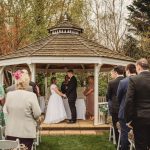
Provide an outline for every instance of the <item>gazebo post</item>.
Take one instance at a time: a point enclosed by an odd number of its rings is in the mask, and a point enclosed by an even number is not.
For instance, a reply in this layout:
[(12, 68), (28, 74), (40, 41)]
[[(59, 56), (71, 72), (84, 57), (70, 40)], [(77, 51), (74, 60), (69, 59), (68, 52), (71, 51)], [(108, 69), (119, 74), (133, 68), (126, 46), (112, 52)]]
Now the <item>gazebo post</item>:
[(47, 91), (48, 87), (48, 69), (50, 65), (51, 64), (47, 64), (46, 66), (45, 73), (45, 97), (47, 101), (48, 97), (48, 89)]
[(3, 85), (4, 77), (4, 73), (3, 75), (4, 71), (3, 73), (4, 67), (3, 65), (1, 68), (0, 66), (0, 84)]
[(34, 83), (36, 80), (36, 64), (28, 64), (31, 74), (31, 79)]
[(45, 95), (46, 101), (48, 99), (48, 95), (47, 84), (48, 80), (47, 73), (45, 73), (45, 81), (44, 79), (45, 85)]
[(98, 98), (99, 92), (98, 88), (99, 82), (99, 72), (102, 65), (103, 64), (95, 64), (94, 69), (94, 125), (98, 125)]
[(16, 66), (15, 64), (12, 68), (12, 75), (11, 73), (12, 79), (12, 86), (14, 84), (15, 80), (13, 76), (14, 71), (15, 73)]

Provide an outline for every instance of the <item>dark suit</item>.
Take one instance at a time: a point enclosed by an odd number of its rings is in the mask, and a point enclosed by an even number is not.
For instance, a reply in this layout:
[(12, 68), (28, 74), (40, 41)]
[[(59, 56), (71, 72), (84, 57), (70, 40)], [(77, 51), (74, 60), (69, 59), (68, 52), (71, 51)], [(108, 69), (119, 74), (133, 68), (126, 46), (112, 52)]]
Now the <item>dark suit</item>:
[(112, 120), (115, 131), (116, 142), (118, 142), (118, 139), (119, 135), (118, 130), (116, 126), (116, 124), (118, 121), (119, 104), (118, 102), (117, 95), (117, 91), (120, 80), (124, 79), (124, 77), (122, 76), (117, 77), (115, 80), (110, 81), (108, 84), (108, 88), (106, 96), (106, 98), (109, 104), (109, 109), (112, 116)]
[(64, 94), (68, 93), (67, 92), (68, 86), (68, 82), (67, 84), (64, 80), (64, 82), (62, 82), (61, 88), (61, 92)]
[(147, 146), (149, 146), (150, 149), (150, 73), (149, 71), (146, 71), (142, 72), (138, 75), (131, 78), (130, 78), (129, 82), (129, 86), (127, 92), (125, 106), (125, 117), (127, 122), (132, 121), (133, 129), (135, 138), (135, 142), (136, 150), (147, 150)]
[(71, 112), (71, 116), (72, 116), (71, 120), (76, 121), (77, 116), (75, 102), (76, 104), (77, 94), (77, 81), (75, 77), (76, 76), (72, 76), (72, 77), (68, 83), (68, 87), (66, 95), (67, 95), (70, 108)]
[(36, 94), (37, 98), (39, 94), (37, 90), (37, 86), (36, 88), (37, 84), (34, 82), (30, 81), (29, 85), (32, 86), (33, 92)]
[(124, 116), (124, 110), (126, 95), (127, 90), (129, 81), (129, 77), (126, 78), (120, 81), (117, 92), (117, 96), (119, 104), (119, 112), (118, 116), (121, 128), (121, 150), (127, 150), (129, 149), (129, 145), (128, 136), (129, 129), (126, 124)]
[(117, 92), (117, 96), (119, 104), (119, 111), (118, 118), (121, 119), (125, 119), (124, 116), (124, 112), (125, 102), (127, 90), (129, 81), (129, 77), (126, 77), (126, 78), (120, 81)]

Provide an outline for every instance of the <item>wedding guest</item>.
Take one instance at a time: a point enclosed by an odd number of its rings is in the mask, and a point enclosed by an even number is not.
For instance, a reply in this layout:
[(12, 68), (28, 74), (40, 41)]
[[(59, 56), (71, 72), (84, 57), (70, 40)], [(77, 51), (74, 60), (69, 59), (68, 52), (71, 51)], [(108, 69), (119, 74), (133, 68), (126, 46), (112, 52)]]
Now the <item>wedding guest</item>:
[(32, 92), (27, 91), (27, 89), (29, 85), (30, 79), (28, 74), (19, 70), (18, 71), (14, 73), (16, 90), (14, 91), (9, 92), (6, 97), (6, 102), (4, 106), (4, 112), (7, 113), (8, 118), (7, 121), (6, 127), (6, 131), (5, 133), (8, 140), (16, 140), (18, 137), (20, 141), (20, 143), (25, 144), (25, 146), (29, 149), (27, 150), (31, 150), (31, 149), (33, 142), (33, 141), (36, 137), (36, 125), (37, 127), (36, 119), (41, 115), (41, 111), (37, 100), (37, 96)]
[(118, 120), (119, 104), (117, 98), (117, 91), (119, 83), (123, 78), (124, 80), (124, 75), (123, 77), (124, 71), (124, 67), (122, 66), (118, 66), (114, 67), (113, 71), (112, 71), (114, 75), (116, 78), (108, 83), (108, 87), (107, 91), (106, 98), (108, 102), (109, 103), (111, 104), (110, 108), (109, 108), (111, 112), (113, 125), (114, 127), (115, 133), (116, 143), (118, 143), (118, 139), (119, 135), (118, 130), (116, 124), (118, 121)]
[[(15, 88), (16, 88), (15, 84), (12, 85), (6, 88), (6, 93), (8, 93), (8, 92), (16, 90)], [(32, 92), (33, 92), (32, 86), (29, 85), (27, 89), (25, 90)]]
[[(108, 94), (106, 94), (106, 99), (108, 103), (109, 114), (112, 115), (112, 110), (111, 112), (112, 108), (111, 109), (112, 106), (112, 101), (109, 101), (108, 98)], [(117, 78), (117, 76), (116, 71), (115, 73), (113, 69), (110, 73), (112, 81), (113, 80)]]
[(68, 74), (67, 76), (66, 74), (65, 79), (62, 83), (61, 88), (61, 92), (64, 94), (68, 93), (67, 92), (68, 85), (69, 79)]
[[(16, 85), (14, 84), (6, 88), (6, 93), (8, 93), (8, 92), (16, 90)], [(29, 85), (26, 90), (29, 91), (33, 92), (32, 86)], [(23, 74), (23, 72), (28, 74), (28, 71), (25, 69), (19, 71), (22, 72)]]
[[(40, 93), (39, 88), (37, 84), (31, 80), (31, 72), (29, 72), (30, 80), (29, 84), (32, 88), (33, 91), (36, 95), (38, 98), (40, 95)], [(21, 71), (28, 73), (28, 71), (24, 69)]]
[(33, 91), (36, 95), (38, 98), (40, 95), (40, 93), (38, 85), (36, 83), (32, 81), (30, 81), (29, 85), (31, 86)]
[(0, 83), (0, 99), (2, 106), (4, 104), (5, 92), (3, 87)]
[(128, 150), (129, 148), (128, 134), (129, 130), (130, 130), (126, 124), (126, 122), (124, 116), (124, 110), (126, 95), (127, 90), (129, 81), (129, 79), (131, 76), (135, 76), (136, 74), (136, 66), (133, 64), (128, 64), (125, 69), (126, 75), (127, 77), (124, 79), (120, 81), (117, 92), (117, 96), (119, 103), (119, 112), (118, 116), (121, 129), (121, 150)]
[(4, 89), (2, 85), (0, 85), (0, 126), (5, 126), (5, 122), (3, 110), (3, 107), (5, 99), (5, 94)]
[(25, 73), (29, 74), (30, 79), (29, 86), (30, 87), (32, 87), (32, 91), (37, 95), (38, 98), (40, 95), (39, 87), (38, 86), (35, 82), (31, 81), (31, 72), (29, 72), (25, 69), (20, 70)]
[(85, 89), (84, 94), (86, 96), (87, 106), (87, 113), (89, 117), (90, 120), (94, 120), (94, 76), (89, 76), (88, 79), (88, 87)]
[(136, 150), (146, 150), (150, 149), (150, 74), (148, 61), (146, 59), (142, 58), (136, 62), (136, 70), (138, 74), (137, 76), (134, 76), (129, 79), (129, 84), (126, 97), (125, 106), (125, 117), (128, 124), (132, 124), (130, 125), (133, 126), (133, 129), (135, 141), (135, 146)]

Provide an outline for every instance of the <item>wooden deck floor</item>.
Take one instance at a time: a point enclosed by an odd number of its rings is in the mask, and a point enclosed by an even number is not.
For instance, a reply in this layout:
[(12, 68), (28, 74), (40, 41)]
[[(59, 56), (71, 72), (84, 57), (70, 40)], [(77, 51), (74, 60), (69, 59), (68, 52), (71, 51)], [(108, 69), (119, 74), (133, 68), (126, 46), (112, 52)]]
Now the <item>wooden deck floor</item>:
[(107, 124), (99, 125), (95, 126), (93, 125), (93, 121), (85, 120), (87, 121), (82, 120), (78, 120), (75, 124), (67, 124), (65, 121), (57, 124), (44, 124), (44, 122), (41, 126), (42, 130), (42, 134), (45, 135), (59, 135), (74, 134), (72, 135), (77, 134), (100, 134), (107, 130), (109, 130), (109, 127), (111, 127)]

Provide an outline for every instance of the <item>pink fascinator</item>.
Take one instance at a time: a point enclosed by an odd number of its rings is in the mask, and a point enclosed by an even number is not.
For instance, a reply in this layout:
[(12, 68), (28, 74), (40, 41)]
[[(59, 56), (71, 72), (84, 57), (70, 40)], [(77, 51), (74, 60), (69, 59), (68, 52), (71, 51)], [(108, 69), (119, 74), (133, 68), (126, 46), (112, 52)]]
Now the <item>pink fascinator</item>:
[(22, 71), (21, 70), (17, 70), (14, 74), (13, 72), (13, 77), (17, 80), (19, 80), (22, 76)]

